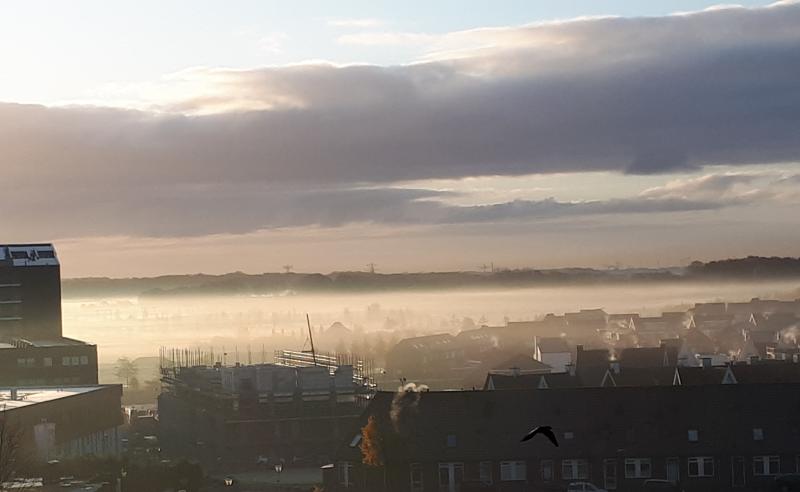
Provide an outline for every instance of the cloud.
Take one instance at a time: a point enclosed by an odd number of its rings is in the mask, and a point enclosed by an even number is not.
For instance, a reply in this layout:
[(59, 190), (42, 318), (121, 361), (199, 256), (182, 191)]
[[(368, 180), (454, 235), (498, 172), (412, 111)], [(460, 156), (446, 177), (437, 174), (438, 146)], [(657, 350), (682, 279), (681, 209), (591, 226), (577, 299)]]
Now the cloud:
[(726, 203), (730, 205), (738, 202), (753, 202), (757, 200), (761, 202), (791, 202), (797, 195), (794, 184), (798, 182), (798, 174), (790, 174), (772, 171), (762, 172), (715, 173), (688, 178), (673, 180), (664, 185), (647, 189), (640, 194), (641, 198), (656, 199), (693, 200), (706, 200)]
[(79, 187), (51, 190), (44, 194), (32, 192), (28, 189), (6, 190), (3, 199), (25, 213), (3, 214), (0, 218), (0, 230), (13, 231), (18, 237), (37, 237), (44, 229), (51, 237), (63, 238), (115, 236), (158, 237), (188, 237), (221, 234), (243, 234), (266, 230), (304, 227), (333, 228), (356, 224), (408, 226), (429, 226), (509, 222), (524, 223), (606, 215), (613, 216), (716, 210), (746, 203), (746, 199), (702, 199), (644, 196), (604, 200), (562, 201), (552, 198), (538, 200), (522, 199), (481, 205), (458, 205), (446, 202), (455, 192), (403, 188), (281, 187), (256, 184), (219, 184), (132, 186), (123, 190), (114, 189), (102, 190)]
[(288, 35), (283, 32), (276, 32), (265, 35), (259, 38), (258, 43), (259, 47), (266, 52), (275, 53), (281, 53), (283, 50), (283, 45), (288, 39)]
[[(20, 217), (4, 217), (3, 230), (30, 230), (24, 218), (49, 204), (49, 213), (65, 222), (52, 224), (63, 235), (73, 230), (128, 230), (148, 236), (244, 231), (281, 225), (370, 221), (472, 221), (594, 213), (626, 213), (630, 210), (699, 210), (731, 205), (712, 196), (688, 194), (687, 187), (728, 186), (724, 183), (683, 183), (683, 194), (675, 187), (616, 202), (524, 201), (455, 209), (431, 201), (434, 197), (388, 190), (398, 181), (475, 176), (598, 171), (645, 174), (698, 170), (707, 166), (797, 162), (800, 155), (800, 29), (800, 4), (784, 2), (767, 8), (718, 10), (653, 18), (599, 18), (454, 33), (443, 43), (433, 42), (423, 62), (399, 66), (307, 64), (246, 70), (199, 68), (179, 74), (186, 88), (181, 97), (157, 102), (151, 110), (0, 104), (0, 148), (3, 178), (0, 182), (0, 208), (25, 210)], [(748, 185), (745, 178), (714, 178), (737, 181), (737, 190)], [(280, 189), (298, 190), (293, 198)], [(756, 200), (743, 194), (736, 200)]]

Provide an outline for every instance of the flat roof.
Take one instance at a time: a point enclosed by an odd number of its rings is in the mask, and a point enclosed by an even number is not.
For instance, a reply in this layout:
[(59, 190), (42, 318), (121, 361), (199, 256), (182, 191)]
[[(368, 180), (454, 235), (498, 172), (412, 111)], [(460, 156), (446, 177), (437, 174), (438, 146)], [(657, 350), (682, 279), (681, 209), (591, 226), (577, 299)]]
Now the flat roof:
[(89, 386), (38, 387), (33, 387), (17, 388), (17, 400), (11, 400), (12, 388), (0, 388), (0, 415), (3, 411), (27, 407), (40, 403), (44, 403), (74, 396), (103, 390), (115, 385), (93, 385)]
[(53, 244), (14, 244), (0, 245), (0, 262), (7, 262), (16, 267), (45, 266), (58, 266), (59, 262)]
[(22, 337), (17, 337), (13, 339), (23, 343), (27, 347), (45, 348), (52, 347), (77, 346), (88, 346), (93, 345), (82, 341), (65, 337), (45, 339), (30, 339)]
[(70, 346), (78, 346), (89, 345), (82, 341), (64, 337), (60, 338), (49, 339), (43, 340), (25, 340), (31, 343), (35, 347), (47, 347)]

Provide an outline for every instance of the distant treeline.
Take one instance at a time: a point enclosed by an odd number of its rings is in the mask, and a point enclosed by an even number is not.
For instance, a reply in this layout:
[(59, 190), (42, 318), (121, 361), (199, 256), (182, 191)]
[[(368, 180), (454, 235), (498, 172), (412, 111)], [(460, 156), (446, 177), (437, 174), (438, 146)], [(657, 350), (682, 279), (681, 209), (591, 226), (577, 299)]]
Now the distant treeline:
[(146, 278), (89, 278), (67, 279), (63, 281), (64, 297), (152, 297), (210, 295), (277, 295), (296, 293), (458, 289), (463, 288), (511, 288), (553, 285), (616, 283), (631, 282), (674, 282), (700, 280), (752, 280), (778, 278), (800, 278), (800, 258), (780, 258), (748, 257), (707, 262), (694, 262), (685, 268), (635, 269), (612, 269), (604, 270), (584, 268), (550, 269), (527, 269), (499, 270), (492, 272), (448, 272), (387, 274), (360, 272), (336, 272), (328, 274), (310, 273), (275, 273), (249, 274), (238, 272), (220, 275), (175, 275)]
[(743, 279), (752, 278), (791, 278), (800, 277), (800, 258), (786, 257), (766, 257), (750, 256), (745, 258), (712, 261), (705, 263), (697, 261), (693, 262), (688, 266), (686, 275), (691, 276)]

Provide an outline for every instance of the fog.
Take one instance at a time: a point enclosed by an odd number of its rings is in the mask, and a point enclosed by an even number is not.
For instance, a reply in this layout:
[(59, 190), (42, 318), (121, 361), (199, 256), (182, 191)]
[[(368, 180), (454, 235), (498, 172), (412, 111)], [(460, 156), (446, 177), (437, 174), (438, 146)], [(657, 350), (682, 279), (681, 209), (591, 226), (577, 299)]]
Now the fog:
[[(159, 347), (211, 347), (228, 352), (227, 362), (271, 360), (272, 351), (277, 348), (299, 349), (308, 347), (305, 313), (309, 314), (315, 335), (338, 320), (357, 333), (381, 331), (387, 344), (405, 337), (438, 332), (456, 333), (463, 328), (483, 325), (504, 325), (505, 321), (532, 320), (549, 313), (560, 313), (600, 307), (611, 313), (657, 314), (662, 311), (685, 310), (696, 302), (731, 301), (747, 301), (754, 297), (786, 299), (800, 297), (798, 282), (776, 282), (746, 283), (639, 285), (542, 287), (521, 289), (394, 292), (374, 292), (350, 294), (200, 297), (171, 297), (160, 300), (129, 298), (101, 298), (65, 299), (63, 303), (64, 335), (97, 344), (100, 364), (111, 363), (124, 356), (133, 358), (157, 356)], [(344, 348), (318, 339), (316, 349), (332, 350)]]

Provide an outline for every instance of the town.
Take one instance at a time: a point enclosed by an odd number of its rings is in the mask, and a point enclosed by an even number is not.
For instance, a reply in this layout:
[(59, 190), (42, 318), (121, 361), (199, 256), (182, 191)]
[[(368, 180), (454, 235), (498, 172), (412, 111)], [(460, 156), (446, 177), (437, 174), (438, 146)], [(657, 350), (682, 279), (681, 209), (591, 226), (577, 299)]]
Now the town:
[[(0, 246), (0, 472), (5, 489), (46, 487), (56, 483), (60, 490), (225, 490), (225, 486), (246, 490), (405, 491), (640, 490), (648, 486), (671, 486), (681, 491), (773, 490), (775, 482), (800, 473), (800, 430), (796, 416), (800, 410), (800, 347), (797, 340), (800, 301), (757, 299), (744, 302), (698, 303), (688, 310), (652, 316), (587, 309), (525, 321), (401, 339), (376, 358), (314, 349), (313, 340), (349, 346), (355, 333), (340, 322), (316, 331), (308, 324), (311, 351), (277, 350), (269, 362), (234, 362), (212, 348), (159, 348), (160, 388), (157, 405), (124, 405), (122, 399), (130, 384), (98, 384), (97, 347), (62, 335), (60, 303), (60, 262), (50, 243)], [(519, 441), (523, 434), (536, 425), (552, 425), (558, 448), (545, 440)], [(87, 462), (94, 463), (94, 472), (86, 474)]]

